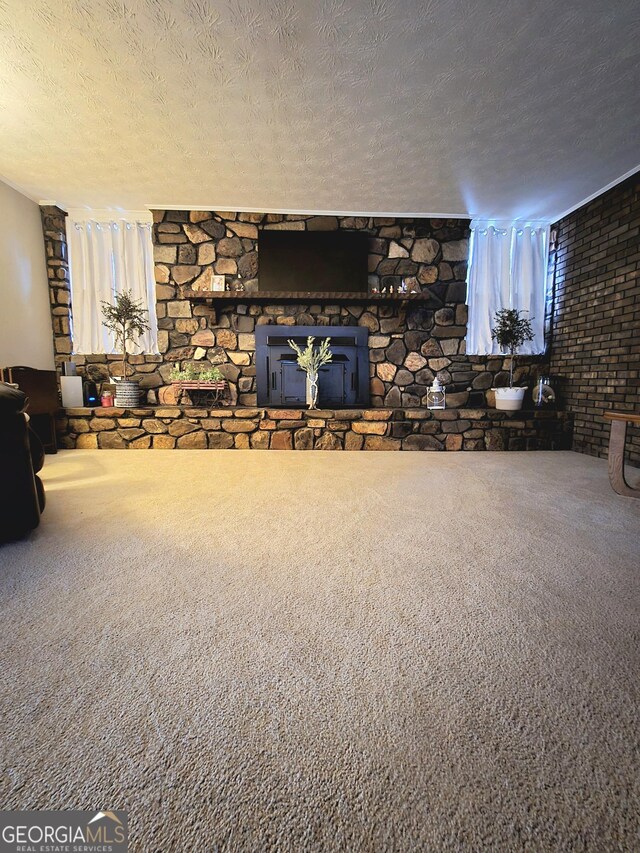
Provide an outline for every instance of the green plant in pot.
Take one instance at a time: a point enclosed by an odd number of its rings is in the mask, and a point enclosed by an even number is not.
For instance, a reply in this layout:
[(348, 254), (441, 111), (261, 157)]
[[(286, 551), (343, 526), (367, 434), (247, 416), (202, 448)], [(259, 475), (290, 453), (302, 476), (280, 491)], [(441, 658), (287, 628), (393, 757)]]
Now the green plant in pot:
[(208, 366), (186, 362), (181, 368), (178, 362), (173, 367), (170, 374), (170, 379), (176, 390), (176, 402), (181, 403), (186, 399), (192, 404), (204, 406), (218, 402), (226, 387), (226, 381), (222, 372), (217, 366)]
[(526, 387), (513, 387), (513, 380), (514, 367), (519, 350), (525, 341), (532, 341), (534, 336), (530, 320), (522, 316), (523, 312), (513, 309), (501, 309), (496, 312), (494, 319), (495, 324), (491, 331), (492, 339), (496, 341), (503, 353), (510, 353), (510, 363), (509, 386), (504, 388), (493, 388), (495, 395), (495, 404), (497, 409), (511, 411), (519, 410), (522, 406)]
[(318, 375), (320, 367), (332, 360), (330, 345), (331, 338), (324, 338), (319, 347), (314, 346), (315, 337), (309, 336), (307, 340), (307, 345), (303, 350), (294, 340), (288, 340), (288, 344), (296, 352), (298, 365), (306, 374), (306, 400), (309, 408), (314, 410), (317, 406), (318, 390)]
[(140, 389), (138, 381), (127, 379), (127, 362), (128, 346), (137, 346), (137, 339), (150, 329), (147, 321), (148, 312), (141, 307), (141, 302), (134, 300), (130, 290), (115, 294), (115, 305), (102, 300), (101, 307), (103, 318), (102, 324), (115, 335), (115, 348), (122, 351), (122, 377), (114, 377), (116, 388), (115, 405), (126, 408), (139, 405), (140, 395)]
[(224, 377), (221, 371), (217, 366), (196, 368), (193, 364), (187, 363), (182, 369), (177, 362), (172, 369), (170, 375), (171, 383), (197, 383), (216, 384), (225, 382)]

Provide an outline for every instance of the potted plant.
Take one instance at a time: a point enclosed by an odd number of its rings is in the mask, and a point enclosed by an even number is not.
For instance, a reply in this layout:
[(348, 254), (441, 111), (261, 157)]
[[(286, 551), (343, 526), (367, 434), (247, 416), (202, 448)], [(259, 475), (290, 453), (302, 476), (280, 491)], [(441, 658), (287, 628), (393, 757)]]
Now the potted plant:
[(495, 325), (491, 332), (491, 336), (498, 344), (502, 352), (510, 354), (509, 387), (491, 389), (495, 392), (495, 404), (497, 409), (512, 411), (519, 410), (522, 405), (526, 387), (513, 387), (513, 377), (514, 367), (518, 351), (524, 342), (532, 340), (534, 336), (531, 325), (531, 321), (521, 316), (521, 312), (515, 309), (502, 309), (496, 312), (494, 321)]
[(116, 387), (116, 393), (115, 404), (125, 408), (139, 405), (140, 389), (138, 381), (127, 380), (127, 351), (128, 345), (136, 346), (136, 339), (150, 329), (147, 320), (148, 312), (141, 307), (141, 303), (133, 299), (130, 290), (115, 294), (115, 305), (105, 301), (101, 302), (103, 319), (102, 324), (115, 335), (115, 349), (122, 349), (122, 377), (113, 377)]
[(198, 398), (198, 404), (218, 401), (221, 394), (226, 388), (226, 382), (219, 368), (215, 366), (197, 368), (191, 363), (187, 363), (182, 369), (177, 362), (170, 373), (171, 382), (176, 388), (178, 401), (186, 391), (190, 398)]
[(318, 391), (318, 372), (320, 367), (332, 361), (332, 354), (329, 346), (331, 338), (324, 338), (319, 347), (314, 347), (315, 336), (308, 336), (306, 349), (301, 349), (292, 339), (287, 342), (297, 354), (297, 362), (299, 366), (306, 374), (306, 401), (310, 409), (315, 409), (317, 405)]

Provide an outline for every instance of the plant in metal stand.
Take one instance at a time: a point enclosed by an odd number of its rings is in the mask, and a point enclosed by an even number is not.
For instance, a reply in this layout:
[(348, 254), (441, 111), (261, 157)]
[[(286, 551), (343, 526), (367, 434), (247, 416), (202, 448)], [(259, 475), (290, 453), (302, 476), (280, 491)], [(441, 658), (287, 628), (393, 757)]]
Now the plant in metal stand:
[(114, 334), (116, 350), (122, 350), (122, 375), (116, 384), (116, 404), (125, 406), (138, 405), (140, 392), (138, 381), (127, 381), (127, 361), (128, 345), (135, 346), (137, 339), (149, 330), (147, 311), (141, 307), (141, 302), (134, 300), (130, 290), (115, 294), (115, 305), (102, 300), (101, 307), (103, 318), (102, 324)]
[(197, 405), (205, 405), (217, 403), (222, 393), (226, 388), (226, 381), (221, 371), (217, 366), (208, 367), (200, 366), (196, 368), (193, 364), (187, 363), (182, 369), (177, 362), (172, 369), (170, 375), (171, 382), (176, 387), (178, 394), (178, 401), (182, 401), (185, 393)]
[(297, 355), (297, 362), (300, 368), (305, 371), (307, 378), (307, 404), (310, 409), (315, 409), (317, 405), (318, 391), (318, 373), (321, 366), (331, 362), (332, 358), (330, 347), (330, 338), (324, 338), (318, 348), (314, 346), (315, 337), (309, 336), (307, 340), (307, 346), (302, 350), (295, 341), (289, 339), (288, 343)]
[(521, 408), (524, 395), (525, 388), (513, 388), (513, 380), (514, 368), (518, 352), (524, 342), (533, 340), (534, 336), (530, 320), (521, 316), (522, 312), (515, 309), (501, 309), (496, 312), (494, 320), (495, 324), (491, 331), (491, 336), (498, 344), (503, 353), (510, 353), (509, 389), (493, 389), (496, 393), (496, 407), (500, 409), (512, 410)]

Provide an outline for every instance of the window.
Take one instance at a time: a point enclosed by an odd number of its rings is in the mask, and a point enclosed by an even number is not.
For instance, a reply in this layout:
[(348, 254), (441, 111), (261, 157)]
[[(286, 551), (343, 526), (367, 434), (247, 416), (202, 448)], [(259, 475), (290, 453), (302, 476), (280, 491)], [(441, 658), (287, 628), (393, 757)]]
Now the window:
[(132, 212), (115, 215), (113, 211), (70, 211), (67, 218), (71, 287), (73, 352), (79, 354), (115, 353), (113, 335), (102, 326), (101, 301), (114, 302), (114, 294), (130, 290), (134, 299), (140, 302), (148, 313), (150, 330), (140, 340), (136, 352), (157, 354), (157, 328), (151, 215), (147, 212)]
[(522, 355), (545, 352), (545, 302), (548, 260), (548, 225), (540, 223), (505, 222), (473, 220), (471, 224), (471, 234), (468, 276), (468, 294), (469, 314), (466, 353), (480, 355), (497, 354), (501, 351), (491, 335), (495, 312), (503, 308), (510, 308), (525, 312), (532, 325), (535, 339), (524, 344), (521, 350)]

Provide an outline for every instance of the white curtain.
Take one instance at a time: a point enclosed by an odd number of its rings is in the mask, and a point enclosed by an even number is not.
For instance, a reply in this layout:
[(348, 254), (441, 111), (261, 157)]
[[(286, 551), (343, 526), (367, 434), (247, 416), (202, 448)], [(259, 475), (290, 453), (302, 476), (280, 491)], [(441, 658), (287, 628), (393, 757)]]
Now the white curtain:
[(531, 321), (535, 339), (524, 344), (520, 351), (524, 354), (542, 353), (545, 347), (544, 330), (549, 226), (543, 223), (472, 220), (468, 274), (468, 300), (469, 314), (466, 345), (467, 354), (483, 355), (500, 353), (500, 349), (490, 336), (496, 311), (506, 308), (527, 312), (523, 315)]
[(128, 345), (131, 353), (158, 353), (154, 271), (151, 214), (144, 212), (115, 213), (111, 211), (69, 211), (67, 218), (67, 233), (71, 284), (73, 352), (79, 354), (115, 353), (113, 334), (108, 332), (102, 324), (101, 300), (114, 305), (116, 293), (129, 291), (148, 313), (149, 331), (137, 341), (138, 346)]

